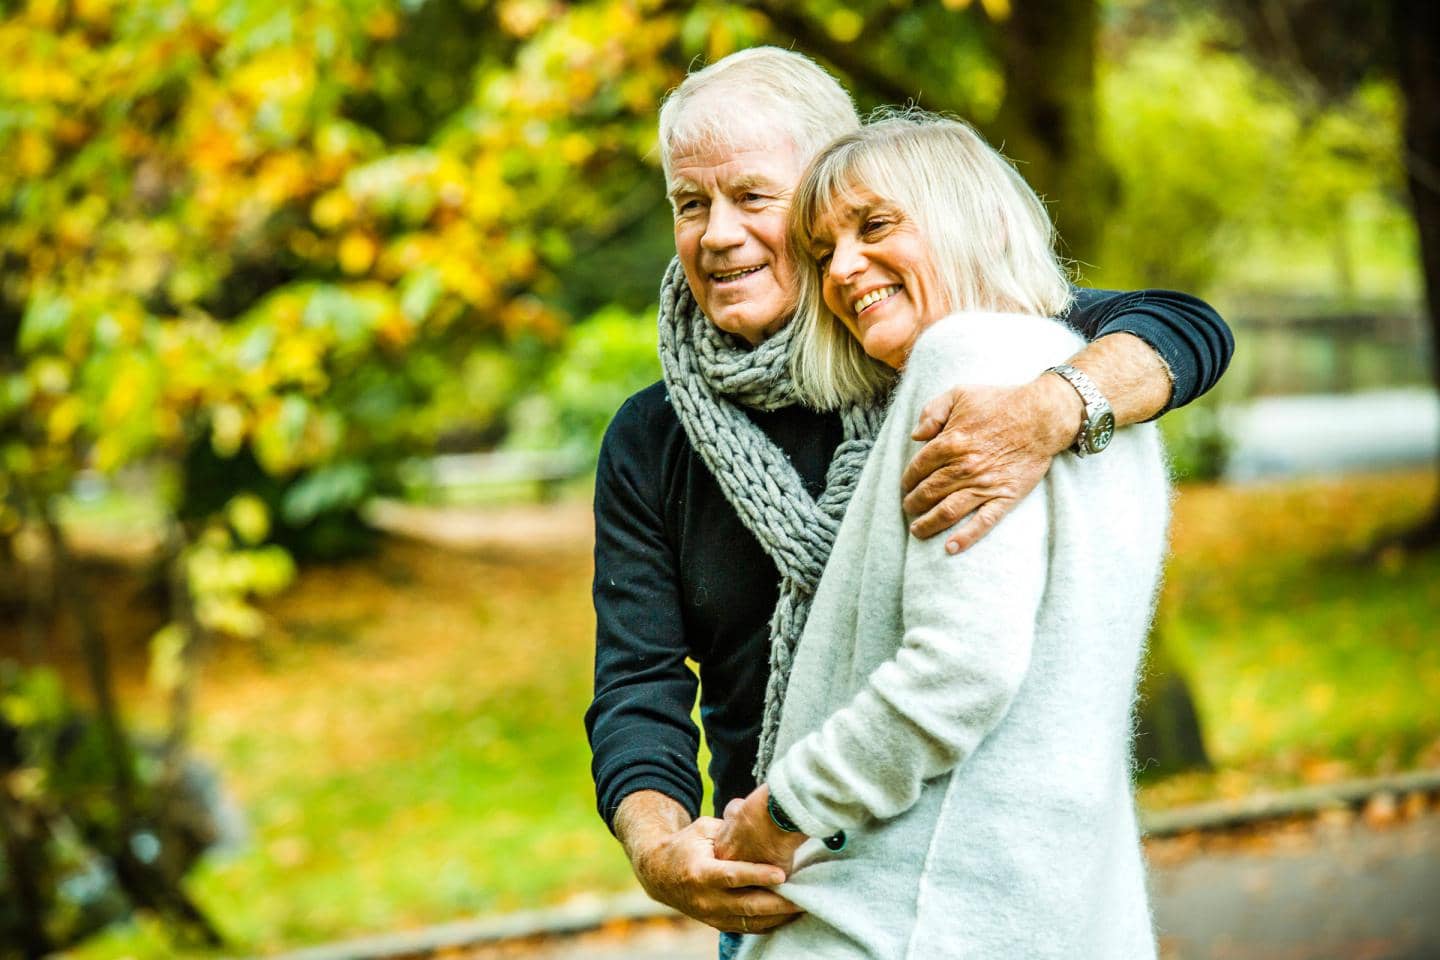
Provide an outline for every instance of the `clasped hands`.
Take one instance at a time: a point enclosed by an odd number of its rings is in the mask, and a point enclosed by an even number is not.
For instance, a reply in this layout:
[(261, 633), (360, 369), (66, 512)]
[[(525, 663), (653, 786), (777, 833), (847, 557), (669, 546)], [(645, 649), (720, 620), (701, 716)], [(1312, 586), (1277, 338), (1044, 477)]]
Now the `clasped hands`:
[(767, 785), (762, 784), (745, 797), (732, 799), (725, 808), (723, 824), (715, 839), (715, 852), (718, 859), (771, 864), (783, 870), (787, 879), (792, 869), (795, 852), (807, 838), (803, 833), (782, 831), (770, 816), (768, 810), (769, 790)]

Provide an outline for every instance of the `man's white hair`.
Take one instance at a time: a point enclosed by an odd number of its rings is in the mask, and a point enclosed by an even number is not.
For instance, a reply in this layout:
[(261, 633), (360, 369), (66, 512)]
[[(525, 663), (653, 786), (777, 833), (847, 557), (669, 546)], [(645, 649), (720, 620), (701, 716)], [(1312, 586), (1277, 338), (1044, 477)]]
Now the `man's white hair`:
[(916, 226), (923, 237), (944, 296), (946, 312), (979, 311), (1057, 316), (1071, 303), (1072, 293), (1065, 269), (1054, 252), (1054, 229), (1043, 203), (1012, 165), (964, 122), (913, 109), (884, 112), (861, 129), (834, 141), (814, 160), (794, 195), (790, 211), (790, 241), (800, 287), (791, 368), (798, 397), (818, 409), (833, 409), (848, 403), (882, 396), (894, 379), (894, 371), (869, 356), (822, 300), (823, 277), (813, 254), (815, 228), (825, 214), (862, 206), (858, 196), (863, 191), (895, 207)]
[(773, 141), (777, 133), (790, 138), (802, 167), (833, 139), (856, 129), (861, 125), (851, 97), (830, 74), (805, 55), (769, 45), (736, 52), (691, 74), (665, 98), (659, 113), (659, 148), (667, 186), (671, 186), (672, 157), (678, 149), (711, 146), (732, 146), (757, 135)]

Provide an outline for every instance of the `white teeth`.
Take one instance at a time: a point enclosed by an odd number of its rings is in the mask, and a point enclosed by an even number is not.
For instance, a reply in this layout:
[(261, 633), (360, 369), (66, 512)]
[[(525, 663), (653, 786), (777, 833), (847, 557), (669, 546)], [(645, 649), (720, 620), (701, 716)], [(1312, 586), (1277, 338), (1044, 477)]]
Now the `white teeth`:
[(746, 268), (723, 274), (719, 273), (712, 274), (713, 278), (719, 281), (727, 281), (756, 272), (763, 268), (763, 264), (757, 266)]
[(857, 314), (871, 305), (896, 293), (901, 289), (898, 285), (892, 285), (872, 291), (854, 302), (852, 308)]

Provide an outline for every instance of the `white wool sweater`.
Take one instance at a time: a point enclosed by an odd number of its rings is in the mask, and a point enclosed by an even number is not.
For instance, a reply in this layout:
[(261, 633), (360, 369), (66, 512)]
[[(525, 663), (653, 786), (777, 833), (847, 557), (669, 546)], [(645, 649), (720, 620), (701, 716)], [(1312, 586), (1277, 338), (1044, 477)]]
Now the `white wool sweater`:
[(807, 914), (770, 935), (745, 937), (741, 960), (1008, 958), (1153, 958), (1155, 954), (1131, 784), (1130, 733), (1137, 672), (1161, 568), (1170, 496), (1157, 431), (1149, 425), (1122, 430), (1099, 457), (1058, 456), (1043, 483), (974, 547), (957, 557), (945, 554), (943, 536), (922, 542), (909, 536), (899, 497), (901, 471), (920, 445), (908, 437), (924, 402), (954, 383), (1019, 384), (1071, 356), (1083, 343), (1067, 327), (1042, 317), (972, 313), (949, 316), (924, 332), (912, 352), (825, 569), (792, 671), (769, 786), (780, 805), (812, 838), (846, 830), (849, 846), (834, 854), (813, 839), (801, 848), (793, 878), (778, 889)]

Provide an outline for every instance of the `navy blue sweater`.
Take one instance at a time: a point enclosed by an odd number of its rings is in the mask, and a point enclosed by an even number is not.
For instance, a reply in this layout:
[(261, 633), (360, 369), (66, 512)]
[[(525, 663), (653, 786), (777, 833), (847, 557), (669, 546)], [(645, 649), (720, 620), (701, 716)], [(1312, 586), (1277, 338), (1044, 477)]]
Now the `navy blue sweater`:
[[(710, 751), (716, 810), (751, 790), (768, 668), (768, 622), (778, 597), (779, 575), (774, 563), (736, 515), (686, 435), (660, 382), (631, 397), (614, 417), (604, 440), (597, 471), (594, 509), (596, 531), (594, 597), (597, 620), (594, 699), (586, 714), (599, 812), (608, 825), (623, 798), (636, 790), (658, 789), (698, 816), (703, 791), (697, 763), (698, 732), (691, 715), (699, 685), (701, 718)], [(1230, 331), (1213, 309), (1195, 297), (1166, 291), (1119, 293), (1080, 289), (1067, 321), (1089, 339), (1117, 332), (1131, 332), (1149, 343), (1168, 362), (1175, 380), (1170, 407), (1184, 405), (1213, 387), (1234, 352)], [(820, 496), (829, 461), (842, 436), (839, 417), (794, 406), (771, 412), (746, 410), (754, 423), (788, 456), (812, 496)]]

